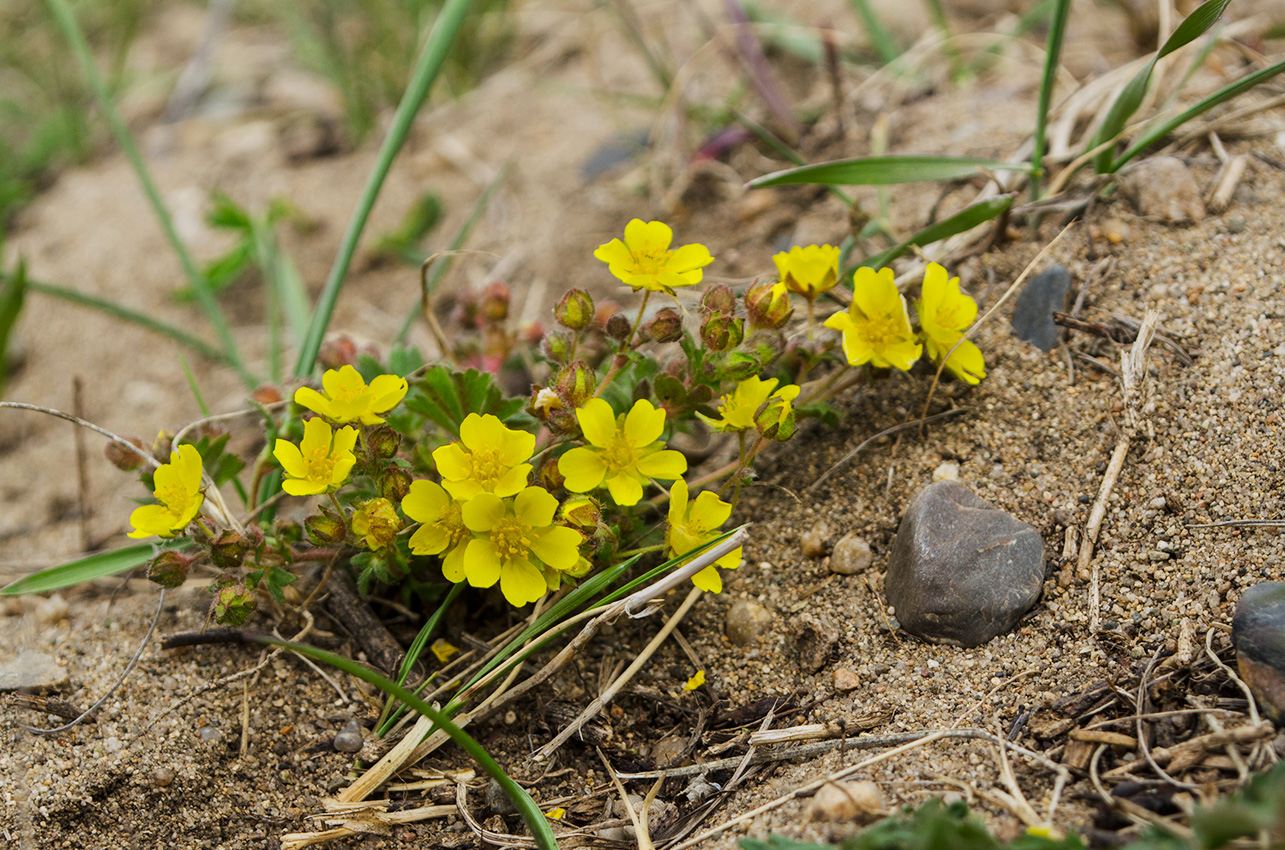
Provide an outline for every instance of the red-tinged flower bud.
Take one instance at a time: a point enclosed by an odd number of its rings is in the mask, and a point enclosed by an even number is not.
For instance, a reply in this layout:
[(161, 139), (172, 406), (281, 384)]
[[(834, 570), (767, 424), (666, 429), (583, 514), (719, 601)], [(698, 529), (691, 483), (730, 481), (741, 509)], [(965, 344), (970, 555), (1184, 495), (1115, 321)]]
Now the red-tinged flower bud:
[(631, 330), (631, 324), (627, 317), (621, 312), (617, 312), (609, 317), (606, 322), (605, 328), (605, 332), (607, 336), (619, 342), (622, 342), (629, 337)]
[(539, 485), (550, 492), (556, 492), (564, 489), (565, 483), (565, 479), (558, 468), (558, 464), (550, 462), (542, 465), (538, 475)]
[(612, 300), (604, 300), (597, 303), (594, 310), (593, 319), (593, 327), (601, 332), (605, 332), (606, 324), (610, 317), (615, 314), (621, 312), (622, 308), (620, 304)]
[(309, 516), (305, 519), (304, 526), (305, 532), (310, 542), (319, 547), (332, 546), (344, 542), (347, 530), (343, 522), (332, 513), (322, 513)]
[(556, 391), (568, 406), (575, 408), (581, 407), (593, 397), (597, 389), (597, 374), (586, 362), (577, 360), (563, 368), (559, 373), (555, 382)]
[(709, 350), (717, 352), (729, 351), (739, 345), (744, 335), (743, 320), (723, 313), (714, 313), (707, 317), (702, 324), (700, 332), (702, 341)]
[(216, 622), (224, 625), (236, 627), (244, 624), (257, 606), (252, 593), (244, 585), (238, 583), (221, 588), (217, 593), (214, 609), (214, 618)]
[(701, 306), (704, 311), (710, 314), (734, 314), (737, 299), (732, 289), (728, 286), (721, 284), (716, 284), (707, 288), (701, 300)]
[(511, 288), (502, 281), (492, 281), (483, 288), (479, 300), (479, 312), (486, 321), (493, 324), (502, 324), (508, 317), (511, 299)]
[(795, 413), (792, 401), (776, 396), (772, 396), (756, 410), (754, 417), (755, 428), (764, 438), (779, 441), (789, 440), (795, 430)]
[(145, 462), (145, 455), (139, 452), (145, 452), (144, 446), (141, 440), (133, 436), (125, 438), (125, 442), (112, 440), (104, 448), (104, 453), (107, 458), (114, 466), (123, 471), (133, 471), (141, 468)]
[(680, 315), (677, 310), (671, 307), (666, 307), (659, 311), (645, 326), (645, 331), (652, 340), (658, 343), (665, 343), (679, 341), (682, 337), (683, 323)]
[(265, 406), (275, 404), (281, 402), (284, 397), (281, 389), (275, 385), (267, 384), (262, 384), (252, 392), (250, 397), (254, 402)]
[(165, 588), (175, 588), (181, 586), (187, 578), (193, 558), (182, 555), (178, 551), (166, 550), (159, 553), (148, 565), (148, 578), (155, 583)]
[(544, 355), (550, 360), (559, 363), (565, 363), (570, 359), (574, 344), (574, 337), (569, 331), (554, 331), (545, 336), (542, 347)]
[(408, 470), (398, 467), (391, 467), (379, 475), (379, 484), (381, 497), (398, 504), (408, 495), (412, 480), (411, 474)]
[(367, 443), (376, 458), (386, 460), (395, 457), (400, 446), (401, 435), (385, 424), (370, 430), (367, 435)]
[(341, 334), (324, 341), (318, 353), (318, 362), (327, 369), (337, 370), (346, 365), (356, 365), (358, 354), (358, 345), (349, 335)]
[(565, 293), (554, 308), (555, 319), (563, 326), (573, 330), (579, 331), (588, 328), (594, 319), (595, 307), (592, 297), (584, 290), (573, 288)]
[(787, 288), (783, 284), (759, 283), (752, 286), (746, 293), (745, 302), (751, 328), (780, 328), (790, 319), (793, 309)]
[(209, 544), (211, 562), (221, 570), (231, 570), (238, 569), (243, 565), (246, 554), (251, 550), (251, 544), (244, 536), (231, 529), (226, 529), (219, 532)]

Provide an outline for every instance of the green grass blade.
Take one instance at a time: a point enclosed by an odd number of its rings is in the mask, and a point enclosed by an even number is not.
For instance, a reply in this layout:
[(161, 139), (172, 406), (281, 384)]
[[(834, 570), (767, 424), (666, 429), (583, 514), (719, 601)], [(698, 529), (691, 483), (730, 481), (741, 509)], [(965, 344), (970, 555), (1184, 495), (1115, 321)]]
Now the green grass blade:
[(7, 375), (10, 336), (23, 307), (27, 286), (25, 263), (19, 259), (16, 270), (12, 275), (3, 280), (3, 287), (0, 291), (0, 397), (2, 397)]
[[(457, 582), (452, 585), (446, 596), (431, 617), (425, 622), (408, 648), (399, 668), (396, 683), (404, 686), (414, 666), (423, 653), (429, 638), (441, 622), (451, 605), (460, 594), (465, 586), (464, 582)], [(376, 726), (376, 733), (380, 738), (386, 735), (401, 714), (395, 702), (391, 699), (386, 701)]]
[(1220, 104), (1235, 97), (1269, 79), (1285, 71), (1285, 59), (1264, 68), (1226, 86), (1188, 108), (1171, 119), (1145, 131), (1131, 146), (1112, 162), (1108, 172), (1112, 174), (1153, 144), (1187, 122)]
[(860, 19), (865, 30), (884, 64), (888, 64), (894, 61), (900, 56), (902, 51), (896, 40), (885, 26), (868, 0), (850, 0), (852, 7)]
[(200, 271), (176, 230), (172, 217), (165, 205), (146, 165), (94, 61), (91, 50), (67, 0), (45, 0), (70, 45), (83, 74), (91, 86), (118, 143), (128, 159), (165, 234), (180, 262), (201, 307), (220, 340), (226, 360), (238, 373), (247, 387), (253, 387), (259, 382), (244, 366), (238, 349), (208, 281)]
[[(105, 314), (150, 330), (166, 337), (216, 362), (229, 363), (225, 353), (182, 329), (157, 320), (147, 315), (122, 306), (111, 301), (63, 287), (29, 279), (25, 285), (29, 291), (57, 298), (99, 311)], [(0, 273), (0, 280), (8, 281), (11, 277)]]
[(974, 176), (984, 169), (994, 171), (1029, 171), (1031, 165), (1024, 163), (1011, 163), (978, 158), (925, 155), (887, 155), (855, 158), (815, 164), (771, 173), (749, 181), (748, 188), (796, 184), (891, 185), (926, 181), (959, 179)]
[(147, 543), (128, 546), (117, 550), (95, 554), (40, 571), (17, 580), (0, 589), (0, 596), (16, 596), (28, 594), (49, 592), (96, 579), (117, 574), (141, 566), (151, 560), (156, 550), (154, 544)]
[(1034, 201), (1040, 197), (1047, 128), (1049, 116), (1070, 7), (1070, 0), (1056, 0), (1046, 42), (1046, 53), (1042, 79), (1039, 95), (1031, 161), (1031, 196)]
[(339, 669), (378, 688), (386, 694), (408, 705), (421, 715), (429, 718), (457, 744), (468, 753), (508, 796), (523, 819), (541, 850), (557, 850), (558, 844), (546, 817), (528, 793), (507, 774), (486, 750), (470, 735), (452, 722), (450, 718), (409, 691), (370, 669), (351, 660), (306, 644), (294, 643), (263, 635), (246, 635), (245, 640), (288, 650)]
[[(426, 285), (428, 295), (432, 294), (448, 270), (455, 252), (460, 250), (476, 225), (481, 219), (499, 187), (504, 183), (512, 169), (512, 160), (505, 163), (483, 190), (474, 204), (467, 217), (455, 234), (443, 255), (435, 263), (427, 278)], [(395, 339), (393, 348), (403, 344), (415, 320), (422, 315), (423, 293), (421, 299), (411, 309)]]
[[(1011, 207), (1015, 196), (1008, 194), (980, 201), (941, 221), (928, 226), (901, 243), (881, 253), (868, 258), (858, 265), (880, 268), (908, 251), (911, 247), (922, 247), (972, 229), (1001, 215)], [(843, 277), (850, 287), (851, 283), (851, 273), (846, 271)]]
[[(1086, 147), (1089, 151), (1120, 136), (1129, 119), (1139, 108), (1148, 88), (1155, 65), (1162, 58), (1191, 42), (1212, 27), (1232, 0), (1207, 0), (1202, 5), (1185, 18), (1164, 43), (1158, 52), (1126, 85), (1112, 104), (1106, 116)], [(1108, 146), (1094, 158), (1094, 168), (1099, 173), (1109, 173), (1113, 160), (1113, 152)]]
[(380, 149), (375, 166), (368, 178), (357, 207), (342, 241), (338, 256), (325, 283), (300, 350), (295, 369), (296, 376), (305, 376), (311, 373), (359, 239), (393, 161), (405, 140), (415, 116), (442, 68), (450, 48), (469, 10), (470, 0), (446, 0), (430, 32), (414, 69), (410, 83), (395, 113), (391, 127)]
[[(769, 130), (738, 109), (734, 115), (738, 122), (785, 159), (790, 161), (801, 167), (805, 166), (803, 159), (788, 145)], [(854, 204), (854, 200), (842, 190), (832, 186), (826, 186), (829, 192), (850, 207)]]

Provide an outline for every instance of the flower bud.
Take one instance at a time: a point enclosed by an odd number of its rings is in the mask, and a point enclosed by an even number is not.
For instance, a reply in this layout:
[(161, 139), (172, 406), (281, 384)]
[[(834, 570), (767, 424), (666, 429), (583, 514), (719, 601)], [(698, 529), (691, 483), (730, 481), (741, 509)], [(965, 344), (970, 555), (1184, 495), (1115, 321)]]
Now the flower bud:
[(739, 350), (729, 352), (723, 362), (721, 372), (723, 378), (739, 382), (759, 374), (761, 370), (757, 359), (751, 352)]
[(367, 547), (372, 550), (381, 549), (393, 542), (402, 527), (402, 523), (393, 504), (389, 499), (383, 497), (369, 500), (359, 505), (352, 517), (352, 530), (354, 535), (361, 538)]
[(793, 435), (795, 428), (795, 413), (792, 401), (776, 396), (770, 396), (754, 413), (754, 424), (758, 433), (766, 439), (781, 441), (787, 440)]
[(175, 588), (181, 586), (188, 576), (192, 558), (183, 555), (177, 551), (169, 550), (163, 550), (148, 564), (148, 579), (164, 588)]
[(559, 373), (555, 382), (556, 391), (567, 405), (574, 408), (581, 407), (594, 396), (597, 388), (597, 374), (586, 362), (577, 360), (563, 368)]
[(251, 393), (251, 399), (255, 402), (261, 405), (271, 405), (282, 401), (284, 397), (281, 388), (271, 384), (262, 384)]
[(573, 412), (564, 409), (551, 412), (548, 416), (545, 424), (555, 436), (578, 436), (580, 432), (578, 420)]
[(390, 427), (386, 425), (381, 425), (370, 430), (367, 435), (367, 443), (376, 458), (385, 460), (390, 459), (396, 455), (400, 446), (401, 436)]
[(562, 520), (572, 527), (590, 532), (596, 529), (601, 516), (601, 506), (596, 500), (588, 496), (578, 495), (570, 498), (561, 505), (560, 516)]
[(789, 319), (793, 312), (788, 290), (783, 284), (760, 283), (752, 286), (747, 292), (745, 298), (746, 307), (750, 322), (751, 328), (781, 328)]
[[(133, 471), (141, 468), (144, 464), (144, 455), (138, 452), (145, 451), (142, 441), (135, 437), (127, 437), (124, 442), (114, 440), (106, 444), (104, 448), (104, 453), (107, 458), (114, 466), (123, 471)], [(135, 446), (139, 451), (129, 448), (129, 446)]]
[(560, 411), (565, 410), (566, 406), (562, 398), (554, 388), (535, 386), (528, 407), (528, 411), (542, 422), (547, 422), (551, 414)]
[(173, 449), (173, 434), (166, 431), (160, 431), (157, 435), (152, 444), (150, 451), (151, 455), (155, 458), (162, 458), (167, 459), (171, 456)]
[(224, 529), (209, 544), (211, 562), (221, 570), (233, 570), (241, 567), (247, 554), (251, 548), (250, 542), (242, 535), (231, 529)]
[(735, 310), (736, 300), (735, 294), (729, 286), (722, 284), (716, 284), (707, 288), (701, 300), (701, 308), (709, 314), (733, 314)]
[(542, 345), (543, 353), (548, 359), (558, 363), (566, 363), (569, 359), (573, 350), (574, 338), (569, 331), (553, 331), (546, 335)]
[(557, 463), (550, 462), (542, 465), (538, 477), (540, 486), (551, 492), (556, 492), (564, 489), (565, 483), (565, 479), (558, 467)]
[(631, 328), (631, 324), (625, 315), (621, 312), (617, 312), (608, 318), (605, 325), (605, 332), (607, 336), (617, 341), (623, 341), (630, 336)]
[(489, 324), (502, 324), (508, 317), (511, 299), (511, 288), (503, 282), (497, 280), (488, 284), (483, 288), (479, 298), (478, 307), (480, 314)]
[(646, 333), (652, 340), (658, 343), (674, 342), (682, 339), (683, 320), (677, 310), (671, 307), (666, 307), (659, 311), (645, 326)]
[(700, 329), (701, 339), (705, 346), (712, 351), (718, 352), (727, 351), (736, 347), (742, 341), (744, 334), (743, 320), (724, 313), (714, 313), (705, 319)]
[(327, 369), (337, 370), (346, 365), (356, 365), (358, 354), (357, 343), (349, 335), (340, 335), (324, 341), (318, 353), (318, 362)]
[(214, 619), (221, 624), (234, 627), (243, 625), (255, 609), (256, 605), (253, 595), (243, 583), (226, 586), (218, 590), (214, 607)]
[(304, 524), (305, 532), (310, 542), (319, 547), (331, 546), (343, 542), (346, 536), (346, 529), (343, 522), (332, 513), (324, 512), (306, 518)]
[(408, 495), (412, 479), (410, 472), (406, 469), (394, 466), (381, 473), (378, 481), (382, 497), (394, 503), (399, 503)]
[(595, 309), (592, 297), (582, 289), (571, 289), (564, 294), (554, 309), (554, 315), (557, 322), (567, 328), (577, 331), (584, 330), (593, 322)]

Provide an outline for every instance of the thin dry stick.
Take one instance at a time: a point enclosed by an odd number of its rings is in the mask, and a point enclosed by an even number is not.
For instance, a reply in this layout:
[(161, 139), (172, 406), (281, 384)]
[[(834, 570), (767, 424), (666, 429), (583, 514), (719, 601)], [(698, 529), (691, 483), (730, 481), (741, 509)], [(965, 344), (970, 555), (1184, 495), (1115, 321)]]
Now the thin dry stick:
[[(1124, 417), (1117, 443), (1103, 478), (1097, 499), (1092, 507), (1082, 539), (1076, 575), (1083, 575), (1088, 569), (1093, 557), (1095, 545), (1114, 485), (1121, 471), (1133, 437), (1142, 424), (1141, 417), (1149, 388), (1146, 379), (1146, 353), (1154, 337), (1159, 316), (1155, 310), (1147, 310), (1133, 345), (1121, 355), (1121, 376), (1124, 401)], [(1096, 634), (1100, 625), (1100, 565), (1094, 562), (1090, 579), (1090, 634)]]
[(1046, 245), (1040, 251), (990, 309), (973, 323), (941, 360), (924, 403), (920, 419), (926, 421), (928, 408), (942, 373), (954, 352), (975, 334), (978, 330), (1018, 289), (1030, 273), (1074, 225), (1073, 221), (1068, 224)]
[(618, 775), (605, 755), (600, 748), (594, 747), (620, 798), (628, 817), (634, 828), (638, 850), (654, 850), (654, 844), (650, 836), (648, 807), (660, 786), (664, 781), (663, 777), (657, 779), (645, 802), (641, 813), (636, 811), (630, 801), (628, 793)]
[(584, 723), (596, 716), (612, 699), (619, 690), (636, 675), (683, 618), (703, 592), (700, 588), (693, 588), (676, 611), (625, 671), (570, 724), (551, 741), (541, 748), (532, 758), (537, 763), (544, 761), (584, 725)]

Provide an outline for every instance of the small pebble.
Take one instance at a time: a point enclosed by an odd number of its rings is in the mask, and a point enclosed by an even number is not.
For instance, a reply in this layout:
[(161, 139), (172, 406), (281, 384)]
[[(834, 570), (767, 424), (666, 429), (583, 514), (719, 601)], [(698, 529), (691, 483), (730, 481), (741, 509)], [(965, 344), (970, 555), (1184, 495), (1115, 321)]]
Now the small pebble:
[(55, 594), (50, 597), (41, 601), (35, 611), (35, 616), (41, 624), (47, 626), (57, 624), (69, 616), (70, 607), (66, 600), (59, 594)]
[(862, 538), (850, 533), (842, 538), (836, 543), (830, 558), (829, 565), (831, 572), (842, 575), (852, 575), (863, 571), (870, 567), (873, 561), (873, 554), (868, 542)]
[(959, 479), (960, 468), (958, 463), (953, 461), (946, 461), (935, 468), (932, 474), (932, 481), (955, 481)]
[(845, 667), (839, 667), (834, 670), (832, 683), (834, 688), (837, 692), (844, 693), (851, 691), (860, 686), (860, 676), (854, 671)]
[(907, 507), (888, 559), (884, 590), (903, 628), (927, 640), (967, 647), (979, 646), (1013, 627), (1038, 599), (1044, 579), (1044, 543), (1037, 529), (986, 503), (958, 482), (945, 481), (928, 485)]
[(1206, 212), (1200, 188), (1193, 174), (1183, 161), (1173, 156), (1162, 156), (1144, 160), (1123, 172), (1120, 181), (1123, 192), (1133, 203), (1139, 214), (1173, 224), (1202, 221)]
[(809, 819), (813, 821), (869, 823), (886, 813), (882, 796), (877, 784), (869, 780), (860, 781), (831, 782), (822, 786), (813, 797), (808, 808)]
[(350, 719), (342, 729), (333, 739), (333, 746), (336, 751), (344, 753), (357, 753), (362, 749), (364, 742), (361, 725), (354, 719)]
[(222, 739), (223, 733), (218, 728), (210, 726), (205, 726), (200, 729), (199, 734), (202, 740), (208, 743), (216, 743)]
[(817, 524), (811, 529), (803, 534), (800, 539), (801, 550), (805, 558), (818, 559), (826, 555), (826, 540), (829, 535), (829, 529), (824, 522)]
[(725, 632), (731, 644), (744, 646), (757, 641), (772, 622), (773, 616), (767, 609), (750, 600), (739, 600), (731, 606), (726, 616)]
[(809, 612), (800, 614), (790, 625), (791, 632), (794, 637), (794, 644), (798, 650), (800, 666), (808, 673), (815, 673), (827, 665), (837, 650), (839, 638), (839, 628), (829, 619)]
[(154, 769), (151, 774), (152, 784), (157, 787), (162, 788), (170, 786), (176, 777), (175, 773), (171, 768), (162, 766)]
[(652, 748), (652, 759), (657, 767), (662, 768), (670, 765), (683, 753), (687, 745), (687, 739), (680, 735), (668, 735), (659, 740)]

